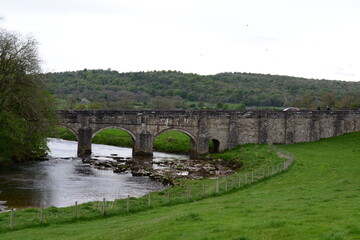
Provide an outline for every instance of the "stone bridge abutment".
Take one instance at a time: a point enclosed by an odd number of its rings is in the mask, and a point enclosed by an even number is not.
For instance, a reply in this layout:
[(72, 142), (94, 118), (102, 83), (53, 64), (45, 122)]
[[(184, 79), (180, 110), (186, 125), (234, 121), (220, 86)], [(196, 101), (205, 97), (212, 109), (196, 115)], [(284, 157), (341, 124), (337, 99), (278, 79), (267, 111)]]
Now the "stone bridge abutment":
[(108, 128), (117, 128), (125, 131), (131, 135), (134, 141), (133, 156), (151, 156), (153, 152), (153, 143), (157, 136), (166, 131), (176, 130), (187, 134), (191, 140), (191, 158), (196, 158), (201, 155), (209, 152), (208, 141), (213, 141), (215, 150), (220, 151), (248, 143), (272, 143), (287, 144), (316, 141), (322, 138), (326, 138), (360, 130), (360, 111), (306, 111), (294, 112), (272, 111), (228, 111), (206, 110), (189, 111), (181, 110), (155, 111), (147, 110), (59, 110), (59, 125), (68, 129), (74, 133), (78, 140), (78, 156), (90, 155), (92, 139), (96, 133)]

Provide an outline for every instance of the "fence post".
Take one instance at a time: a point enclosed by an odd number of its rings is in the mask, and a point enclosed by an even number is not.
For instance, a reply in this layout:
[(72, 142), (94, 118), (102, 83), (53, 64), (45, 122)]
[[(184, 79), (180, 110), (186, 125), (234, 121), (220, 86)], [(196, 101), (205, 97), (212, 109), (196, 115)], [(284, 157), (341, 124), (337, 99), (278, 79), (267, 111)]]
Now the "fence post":
[(241, 185), (241, 175), (239, 175), (238, 182), (238, 186), (240, 189)]
[(205, 184), (203, 181), (202, 186), (202, 191), (201, 193), (202, 199), (205, 195)]
[(75, 201), (75, 210), (74, 208), (75, 218), (79, 217), (78, 216), (78, 212), (77, 205), (77, 201)]
[(151, 204), (151, 192), (149, 192), (148, 195), (148, 205), (150, 208)]
[(106, 214), (106, 205), (105, 198), (103, 198), (102, 207), (102, 212), (105, 217)]
[(189, 200), (189, 194), (190, 196), (189, 191), (189, 186), (187, 186), (186, 189), (186, 198), (188, 202)]
[(229, 191), (228, 190), (228, 180), (226, 176), (225, 178), (225, 192)]
[(248, 183), (248, 174), (246, 174), (245, 177), (245, 185), (249, 184)]
[(14, 208), (11, 208), (10, 217), (10, 229), (13, 230), (14, 224)]
[(216, 184), (216, 193), (219, 193), (219, 179), (217, 179)]
[(129, 212), (130, 208), (130, 195), (128, 195), (127, 200), (127, 212)]
[(40, 210), (40, 223), (43, 224), (44, 218), (44, 207), (42, 206)]
[(254, 172), (252, 172), (251, 183), (255, 182), (254, 181)]
[(168, 204), (170, 204), (170, 188), (168, 188), (168, 193), (167, 191), (168, 199)]
[(231, 182), (231, 189), (235, 188), (234, 187), (234, 179), (232, 177)]

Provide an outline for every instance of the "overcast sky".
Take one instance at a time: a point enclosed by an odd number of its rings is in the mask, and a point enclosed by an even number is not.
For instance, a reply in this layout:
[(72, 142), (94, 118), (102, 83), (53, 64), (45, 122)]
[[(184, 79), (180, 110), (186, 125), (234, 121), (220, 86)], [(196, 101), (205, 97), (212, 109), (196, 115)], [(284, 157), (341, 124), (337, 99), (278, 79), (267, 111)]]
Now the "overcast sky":
[(354, 0), (0, 0), (0, 15), (3, 19), (0, 24), (5, 29), (33, 35), (39, 42), (39, 51), (42, 59), (44, 72), (81, 70), (85, 68), (90, 69), (113, 69), (121, 72), (163, 70), (175, 70), (205, 75), (223, 72), (246, 72), (297, 76), (310, 78), (360, 81), (360, 0)]

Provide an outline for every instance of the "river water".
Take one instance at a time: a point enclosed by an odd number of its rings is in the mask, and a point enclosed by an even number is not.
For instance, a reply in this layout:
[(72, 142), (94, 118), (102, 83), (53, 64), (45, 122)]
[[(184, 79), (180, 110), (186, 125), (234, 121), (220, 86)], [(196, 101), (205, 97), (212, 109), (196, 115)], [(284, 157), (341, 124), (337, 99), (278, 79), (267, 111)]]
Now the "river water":
[[(117, 174), (110, 170), (102, 170), (96, 169), (87, 164), (83, 163), (81, 159), (77, 157), (77, 142), (57, 139), (49, 139), (48, 145), (50, 149), (48, 161), (28, 163), (0, 169), (0, 211), (5, 209), (14, 208), (37, 207), (43, 206), (47, 207), (51, 206), (62, 207), (74, 205), (75, 201), (82, 203), (92, 201), (99, 201), (103, 199), (110, 200), (125, 198), (129, 195), (137, 197), (144, 195), (149, 192), (162, 189), (165, 186), (145, 176), (132, 176), (131, 173)], [(132, 149), (98, 144), (93, 144), (92, 149), (93, 153), (91, 157), (102, 160), (110, 160), (111, 156), (128, 157), (132, 157)], [(154, 152), (153, 162), (174, 159), (182, 159), (187, 160), (188, 156)], [(154, 168), (159, 167), (156, 165), (147, 161), (142, 163)]]

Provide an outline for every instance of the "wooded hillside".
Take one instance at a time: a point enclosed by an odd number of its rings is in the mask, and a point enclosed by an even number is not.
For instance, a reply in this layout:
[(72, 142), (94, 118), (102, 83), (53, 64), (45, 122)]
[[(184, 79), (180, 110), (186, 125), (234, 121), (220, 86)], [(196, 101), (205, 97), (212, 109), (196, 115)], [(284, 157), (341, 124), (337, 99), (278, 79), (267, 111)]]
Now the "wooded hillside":
[(286, 76), (244, 73), (222, 73), (214, 75), (202, 75), (172, 71), (131, 72), (125, 73), (109, 70), (84, 70), (73, 72), (50, 73), (44, 74), (45, 80), (48, 84), (48, 88), (59, 100), (59, 108), (117, 108), (132, 108), (136, 107), (147, 108), (203, 108), (207, 107), (222, 108), (243, 108), (244, 106), (273, 107), (295, 106), (309, 108), (330, 106), (336, 108), (358, 108), (360, 104), (360, 82), (351, 82), (309, 79)]

